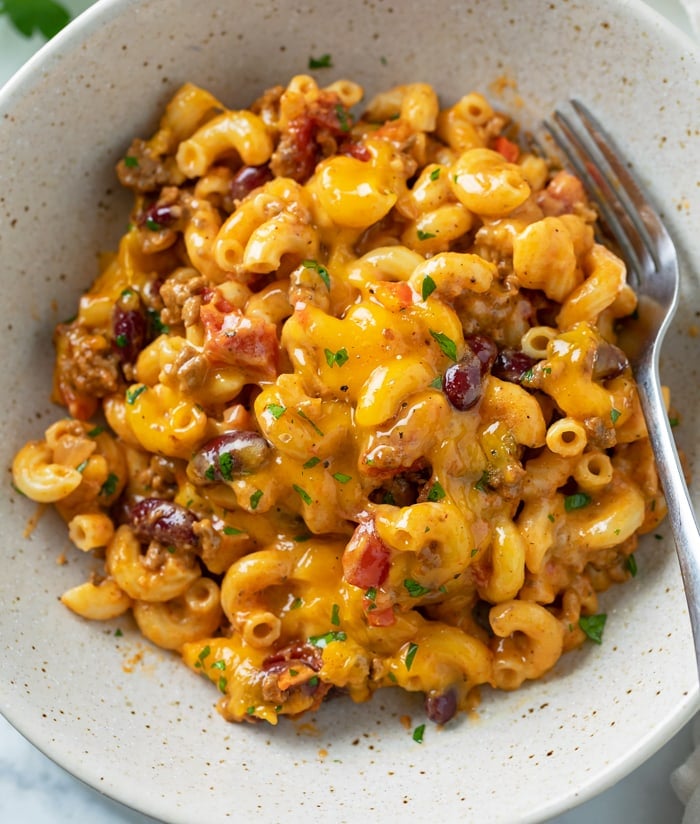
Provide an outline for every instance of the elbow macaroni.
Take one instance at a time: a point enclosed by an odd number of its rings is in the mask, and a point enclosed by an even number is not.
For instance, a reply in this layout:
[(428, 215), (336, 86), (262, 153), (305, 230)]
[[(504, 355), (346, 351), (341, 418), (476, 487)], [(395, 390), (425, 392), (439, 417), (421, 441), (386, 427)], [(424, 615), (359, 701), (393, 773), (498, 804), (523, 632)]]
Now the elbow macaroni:
[[(616, 325), (636, 308), (621, 260), (594, 240), (595, 217), (577, 180), (514, 143), (508, 119), (474, 91), (444, 109), (431, 85), (404, 84), (377, 95), (357, 121), (350, 109), (362, 100), (362, 88), (343, 79), (324, 88), (302, 74), (247, 109), (229, 110), (205, 90), (188, 83), (172, 98), (152, 139), (135, 142), (119, 166), (120, 178), (136, 192), (131, 229), (81, 302), (76, 320), (57, 327), (54, 395), (72, 414), (17, 451), (12, 470), (16, 487), (33, 500), (56, 505), (78, 550), (104, 555), (105, 577), (71, 588), (60, 600), (84, 619), (109, 620), (130, 611), (143, 636), (174, 652), (220, 690), (219, 710), (230, 721), (269, 721), (315, 709), (334, 686), (359, 702), (392, 685), (425, 695), (427, 716), (440, 724), (473, 705), (479, 685), (511, 690), (550, 671), (563, 652), (584, 642), (585, 618), (597, 611), (597, 591), (629, 576), (638, 534), (656, 526), (665, 509), (631, 370), (616, 342)], [(87, 421), (100, 408), (108, 427)]]

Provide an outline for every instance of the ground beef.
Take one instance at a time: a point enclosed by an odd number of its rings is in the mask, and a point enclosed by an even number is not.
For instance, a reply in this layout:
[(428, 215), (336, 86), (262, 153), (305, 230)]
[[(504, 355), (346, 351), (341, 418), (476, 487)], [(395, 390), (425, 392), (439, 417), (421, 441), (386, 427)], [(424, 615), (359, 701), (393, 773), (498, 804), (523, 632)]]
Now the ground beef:
[(57, 352), (55, 377), (56, 385), (63, 401), (68, 405), (71, 398), (76, 395), (81, 395), (99, 398), (112, 394), (118, 390), (121, 380), (120, 375), (119, 360), (113, 351), (111, 342), (105, 335), (88, 330), (77, 322), (57, 325), (54, 340)]
[(162, 322), (166, 324), (177, 324), (181, 322), (191, 325), (196, 322), (199, 316), (200, 296), (207, 282), (205, 277), (199, 275), (195, 269), (184, 267), (179, 269), (163, 283), (160, 289), (160, 296), (164, 305), (161, 315)]
[(178, 168), (174, 157), (156, 155), (149, 146), (148, 142), (137, 138), (133, 141), (125, 155), (119, 162), (116, 169), (118, 178), (123, 186), (139, 193), (148, 193), (158, 191), (162, 187), (168, 185), (180, 185), (185, 178)]

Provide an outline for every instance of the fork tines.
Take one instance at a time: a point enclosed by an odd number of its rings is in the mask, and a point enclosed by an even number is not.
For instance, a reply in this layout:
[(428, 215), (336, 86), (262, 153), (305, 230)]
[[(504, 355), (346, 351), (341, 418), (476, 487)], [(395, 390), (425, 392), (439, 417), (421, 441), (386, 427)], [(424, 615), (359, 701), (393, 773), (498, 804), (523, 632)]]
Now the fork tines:
[(573, 99), (570, 103), (571, 111), (555, 110), (552, 120), (544, 124), (584, 184), (600, 211), (601, 222), (615, 240), (619, 243), (622, 254), (626, 258), (630, 275), (638, 282), (646, 279), (662, 265), (657, 253), (659, 235), (667, 235), (662, 223), (651, 208), (639, 185), (615, 148), (613, 140), (595, 117), (580, 101)]

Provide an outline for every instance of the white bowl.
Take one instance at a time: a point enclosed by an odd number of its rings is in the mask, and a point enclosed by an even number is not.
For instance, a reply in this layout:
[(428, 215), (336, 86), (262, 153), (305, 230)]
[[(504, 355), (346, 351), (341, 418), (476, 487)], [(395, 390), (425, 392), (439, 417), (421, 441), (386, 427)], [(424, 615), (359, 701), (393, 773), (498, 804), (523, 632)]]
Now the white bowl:
[[(678, 245), (683, 273), (683, 300), (664, 350), (663, 373), (684, 419), (677, 436), (697, 479), (700, 474), (698, 426), (698, 338), (689, 334), (698, 321), (700, 240), (700, 132), (697, 127), (700, 57), (691, 44), (656, 15), (636, 2), (520, 0), (350, 3), (338, 0), (298, 4), (263, 0), (102, 0), (50, 43), (6, 87), (0, 97), (0, 236), (5, 355), (0, 366), (6, 398), (0, 433), (3, 465), (9, 466), (14, 451), (62, 413), (48, 401), (52, 361), (51, 331), (56, 322), (72, 313), (78, 296), (94, 277), (98, 251), (114, 248), (130, 207), (114, 178), (114, 166), (133, 137), (150, 135), (163, 104), (179, 84), (190, 79), (234, 106), (247, 105), (264, 89), (306, 70), (309, 56), (330, 52), (334, 66), (323, 78), (352, 77), (371, 93), (399, 82), (428, 81), (447, 102), (475, 88), (531, 126), (572, 95), (587, 101), (617, 137), (661, 211)], [(228, 725), (216, 714), (211, 686), (192, 676), (177, 660), (139, 640), (135, 631), (116, 638), (115, 627), (82, 622), (57, 602), (60, 592), (84, 579), (92, 564), (69, 548), (64, 526), (47, 513), (28, 539), (23, 532), (35, 507), (8, 488), (1, 507), (0, 706), (9, 720), (50, 757), (100, 791), (153, 816), (170, 821), (282, 820), (365, 821), (372, 817), (504, 822), (536, 822), (573, 806), (618, 781), (668, 740), (698, 708), (698, 686), (686, 606), (671, 537), (665, 525), (638, 553), (640, 572), (634, 580), (602, 597), (608, 617), (604, 641), (565, 656), (549, 676), (512, 694), (486, 692), (476, 716), (431, 732), (419, 746), (398, 719), (403, 714), (421, 715), (419, 704), (383, 691), (365, 706), (333, 700), (311, 719), (268, 726)], [(70, 559), (63, 567), (55, 559), (65, 549)]]

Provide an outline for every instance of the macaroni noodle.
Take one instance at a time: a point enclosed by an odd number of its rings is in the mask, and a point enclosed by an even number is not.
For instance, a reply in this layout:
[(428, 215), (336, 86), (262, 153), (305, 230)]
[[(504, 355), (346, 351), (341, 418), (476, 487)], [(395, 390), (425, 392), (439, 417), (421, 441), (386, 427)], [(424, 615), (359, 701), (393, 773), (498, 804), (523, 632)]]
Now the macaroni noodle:
[(69, 413), (19, 450), (12, 466), (15, 486), (33, 500), (55, 504), (77, 549), (104, 558), (104, 576), (66, 591), (61, 601), (84, 619), (109, 620), (130, 611), (142, 634), (215, 684), (225, 719), (270, 722), (316, 708), (332, 688), (364, 702), (379, 688), (394, 686), (424, 695), (427, 717), (441, 725), (476, 702), (480, 685), (509, 690), (549, 672), (563, 653), (585, 642), (600, 590), (631, 577), (639, 533), (655, 529), (665, 509), (631, 370), (616, 335), (636, 309), (623, 262), (595, 240), (595, 217), (579, 179), (532, 152), (512, 121), (476, 91), (443, 108), (433, 87), (417, 81), (382, 92), (356, 117), (363, 89), (344, 79), (323, 88), (304, 74), (268, 91), (248, 109), (231, 109), (190, 83), (174, 94), (153, 137), (134, 141), (118, 165), (118, 177), (135, 195), (131, 226), (80, 303), (76, 319), (57, 326), (54, 397)]

